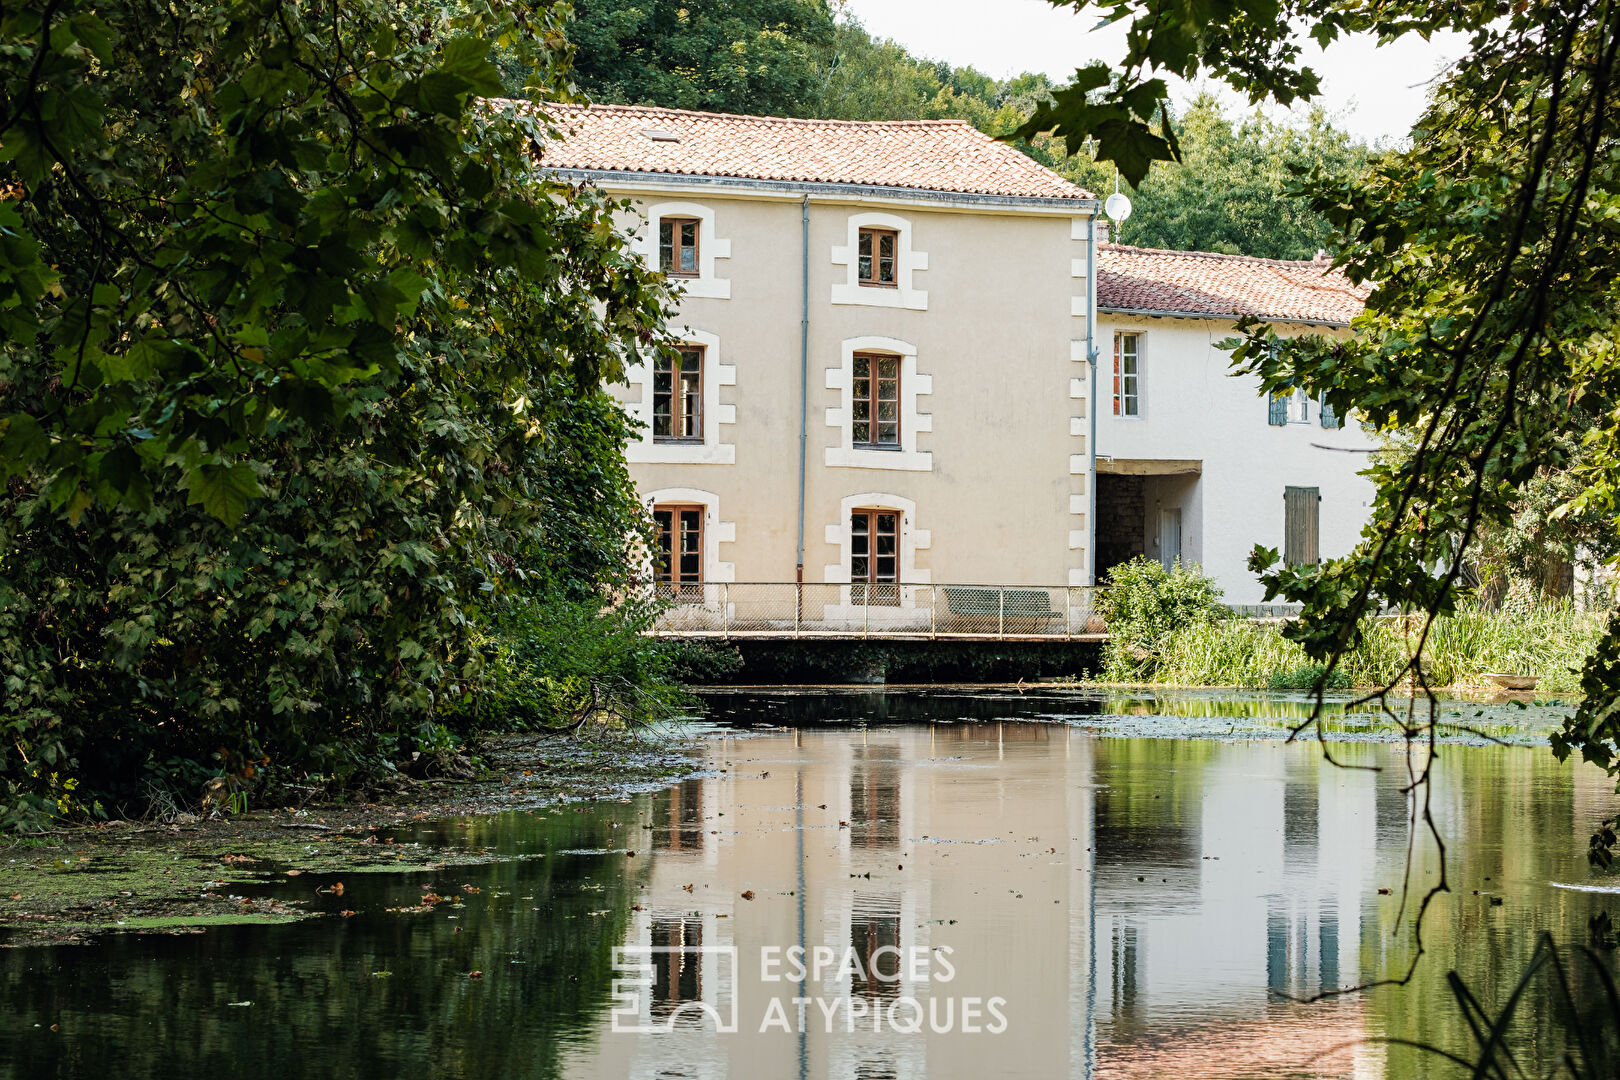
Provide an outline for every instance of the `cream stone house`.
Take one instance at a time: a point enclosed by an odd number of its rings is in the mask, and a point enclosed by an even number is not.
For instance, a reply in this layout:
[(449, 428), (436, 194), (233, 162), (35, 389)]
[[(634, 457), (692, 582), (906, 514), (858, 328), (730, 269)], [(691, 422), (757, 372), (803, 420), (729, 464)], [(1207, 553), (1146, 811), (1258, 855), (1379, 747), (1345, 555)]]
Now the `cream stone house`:
[[(632, 371), (622, 400), (644, 428), (629, 452), (632, 474), (661, 531), (658, 573), (674, 598), (741, 618), (749, 604), (778, 605), (768, 622), (795, 626), (860, 611), (863, 624), (943, 630), (939, 617), (1002, 614), (1008, 597), (964, 591), (937, 613), (931, 586), (947, 583), (1030, 586), (1011, 600), (1017, 616), (1042, 627), (1072, 619), (1061, 595), (1036, 590), (1089, 584), (1088, 338), (1092, 314), (1089, 262), (1097, 200), (1019, 152), (959, 121), (843, 122), (736, 116), (600, 104), (552, 109), (562, 139), (544, 147), (541, 167), (634, 201), (635, 214), (625, 222), (638, 252), (681, 284), (679, 358)], [(780, 610), (781, 596), (716, 584), (802, 582), (817, 588)]]
[(1254, 378), (1231, 377), (1220, 343), (1244, 314), (1271, 320), (1279, 333), (1346, 333), (1366, 294), (1325, 265), (1108, 245), (1094, 197), (962, 121), (848, 122), (738, 116), (602, 104), (552, 107), (561, 139), (545, 144), (540, 165), (556, 177), (596, 186), (631, 202), (623, 224), (640, 256), (681, 284), (678, 356), (632, 370), (621, 397), (641, 430), (628, 452), (632, 475), (658, 526), (654, 573), (674, 606), (665, 627), (696, 632), (836, 632), (1076, 637), (1095, 630), (1089, 590), (1112, 565), (1138, 554), (1203, 563), (1234, 604), (1259, 603), (1262, 589), (1245, 564), (1256, 542), (1304, 563), (1348, 550), (1367, 515), (1366, 436), (1306, 399), (1265, 401)]
[(1360, 427), (1301, 392), (1289, 398), (1265, 398), (1257, 377), (1232, 375), (1230, 355), (1217, 344), (1236, 335), (1234, 323), (1242, 315), (1269, 320), (1280, 337), (1308, 333), (1346, 336), (1368, 293), (1322, 261), (1284, 261), (1207, 253), (1154, 250), (1099, 244), (1097, 283), (1101, 359), (1097, 441), (1097, 574), (1135, 555), (1200, 563), (1217, 581), (1231, 605), (1254, 605), (1263, 601), (1263, 590), (1246, 563), (1256, 543), (1278, 549), (1290, 563), (1310, 563), (1349, 552), (1368, 516), (1374, 486), (1360, 474), (1374, 445)]

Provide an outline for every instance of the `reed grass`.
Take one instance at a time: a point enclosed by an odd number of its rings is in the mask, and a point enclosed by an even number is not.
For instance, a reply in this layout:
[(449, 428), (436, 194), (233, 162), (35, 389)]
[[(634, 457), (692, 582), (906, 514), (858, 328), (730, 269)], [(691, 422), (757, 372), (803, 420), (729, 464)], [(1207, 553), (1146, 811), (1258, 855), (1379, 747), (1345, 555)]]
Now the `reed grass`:
[[(1457, 688), (1482, 687), (1488, 671), (1535, 675), (1541, 680), (1537, 690), (1563, 694), (1578, 689), (1580, 668), (1600, 637), (1605, 616), (1576, 612), (1571, 605), (1548, 605), (1527, 611), (1509, 612), (1470, 607), (1436, 620), (1425, 647), (1425, 665), (1430, 685)], [(1290, 682), (1289, 677), (1312, 664), (1299, 646), (1283, 636), (1281, 623), (1232, 619), (1189, 624), (1167, 633), (1151, 651), (1110, 646), (1105, 655), (1104, 680), (1182, 686), (1261, 688)], [(1381, 686), (1397, 678), (1416, 644), (1420, 623), (1399, 618), (1373, 617), (1362, 622), (1363, 643), (1340, 660), (1338, 668), (1354, 687)]]

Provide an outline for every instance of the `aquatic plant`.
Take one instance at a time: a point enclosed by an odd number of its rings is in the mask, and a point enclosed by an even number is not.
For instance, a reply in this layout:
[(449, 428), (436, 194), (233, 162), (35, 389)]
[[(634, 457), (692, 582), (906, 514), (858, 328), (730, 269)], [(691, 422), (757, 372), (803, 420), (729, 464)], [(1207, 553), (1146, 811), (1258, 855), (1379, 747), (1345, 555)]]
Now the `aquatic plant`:
[[(1424, 671), (1431, 686), (1465, 687), (1482, 685), (1484, 673), (1505, 671), (1538, 676), (1542, 692), (1565, 693), (1578, 689), (1578, 669), (1594, 647), (1602, 627), (1598, 616), (1579, 613), (1566, 603), (1537, 606), (1524, 611), (1490, 611), (1471, 605), (1433, 621), (1424, 653)], [(1185, 625), (1164, 636), (1150, 654), (1118, 648), (1107, 653), (1102, 678), (1111, 682), (1149, 682), (1173, 685), (1311, 689), (1320, 673), (1299, 644), (1287, 638), (1282, 623), (1230, 620)], [(1342, 657), (1330, 678), (1330, 688), (1381, 686), (1401, 678), (1418, 630), (1417, 620), (1377, 615), (1363, 619), (1360, 644)]]

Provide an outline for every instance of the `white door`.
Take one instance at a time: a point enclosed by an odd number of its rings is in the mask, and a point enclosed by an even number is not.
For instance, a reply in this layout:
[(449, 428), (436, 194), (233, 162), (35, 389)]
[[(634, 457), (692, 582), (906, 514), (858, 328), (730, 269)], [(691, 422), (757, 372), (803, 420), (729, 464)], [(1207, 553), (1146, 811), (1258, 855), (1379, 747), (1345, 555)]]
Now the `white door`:
[(1182, 523), (1181, 508), (1161, 509), (1159, 527), (1159, 546), (1161, 563), (1167, 570), (1172, 568), (1181, 557), (1182, 551)]

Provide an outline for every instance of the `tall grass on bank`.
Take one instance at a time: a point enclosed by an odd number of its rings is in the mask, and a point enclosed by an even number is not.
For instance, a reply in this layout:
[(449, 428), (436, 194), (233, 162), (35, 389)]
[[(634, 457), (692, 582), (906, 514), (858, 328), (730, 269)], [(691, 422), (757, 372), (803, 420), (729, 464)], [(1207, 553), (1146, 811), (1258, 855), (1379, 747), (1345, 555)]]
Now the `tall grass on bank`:
[[(1483, 685), (1485, 672), (1504, 672), (1539, 676), (1539, 690), (1560, 693), (1578, 689), (1579, 669), (1601, 634), (1604, 616), (1578, 613), (1568, 603), (1509, 613), (1469, 607), (1437, 620), (1425, 646), (1425, 663), (1431, 685), (1462, 688)], [(1264, 687), (1294, 685), (1292, 677), (1312, 665), (1299, 646), (1283, 637), (1280, 623), (1233, 619), (1192, 622), (1169, 631), (1149, 648), (1112, 641), (1105, 654), (1104, 681), (1143, 682), (1180, 686)], [(1397, 678), (1418, 639), (1417, 623), (1394, 617), (1373, 617), (1363, 621), (1363, 644), (1342, 658), (1337, 670), (1355, 687), (1381, 686)]]

